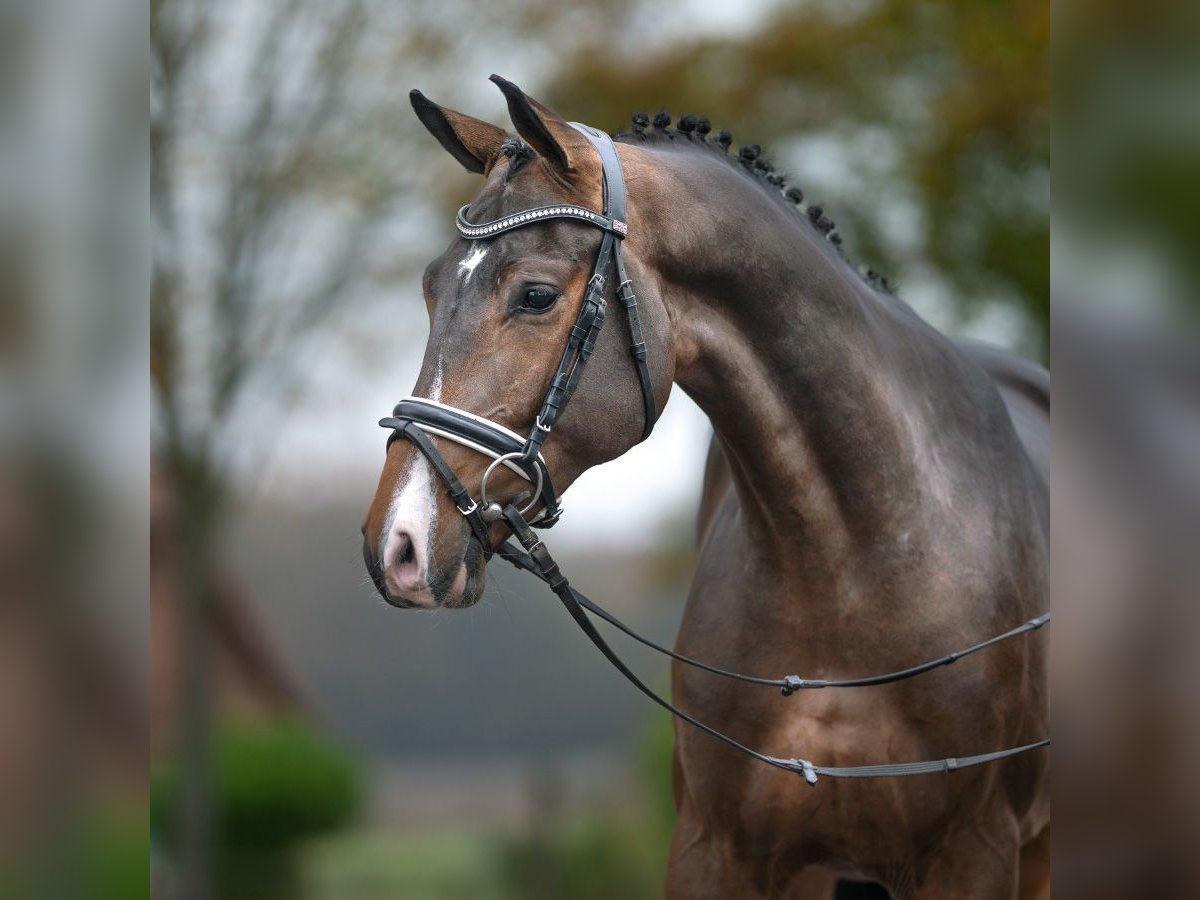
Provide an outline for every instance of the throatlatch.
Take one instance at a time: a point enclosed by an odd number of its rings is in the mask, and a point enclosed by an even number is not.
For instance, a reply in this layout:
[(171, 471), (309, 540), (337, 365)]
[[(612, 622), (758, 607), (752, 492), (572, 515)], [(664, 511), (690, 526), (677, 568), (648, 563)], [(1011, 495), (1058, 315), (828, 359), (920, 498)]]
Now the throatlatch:
[[(596, 147), (603, 165), (604, 213), (569, 204), (546, 206), (515, 213), (487, 223), (473, 224), (466, 217), (469, 204), (457, 212), (458, 233), (467, 240), (487, 240), (511, 230), (552, 219), (574, 220), (601, 229), (604, 234), (580, 311), (529, 434), (524, 438), (498, 423), (442, 403), (418, 397), (405, 397), (379, 425), (392, 430), (387, 444), (401, 437), (411, 441), (436, 471), (488, 560), (495, 554), (546, 583), (589, 640), (634, 687), (671, 714), (762, 763), (801, 775), (811, 785), (821, 776), (840, 778), (891, 777), (948, 772), (1000, 760), (1050, 745), (1049, 739), (980, 755), (908, 763), (838, 767), (819, 766), (805, 759), (776, 757), (754, 750), (682, 711), (643, 683), (600, 634), (587, 614), (596, 615), (639, 642), (682, 663), (722, 677), (778, 688), (784, 697), (805, 689), (868, 687), (911, 678), (1017, 636), (1041, 629), (1051, 619), (1048, 612), (990, 639), (910, 668), (874, 676), (842, 680), (806, 679), (792, 674), (778, 679), (744, 675), (689, 658), (645, 638), (573, 588), (531, 526), (545, 528), (557, 522), (563, 512), (546, 463), (540, 451), (574, 393), (604, 323), (610, 284), (616, 279), (615, 294), (625, 311), (630, 337), (630, 352), (639, 376), (644, 412), (643, 441), (653, 429), (656, 407), (636, 298), (625, 268), (620, 245), (628, 233), (624, 179), (616, 149), (608, 134), (571, 122)], [(492, 458), (482, 478), (479, 500), (473, 498), (433, 443), (431, 436), (449, 440)], [(491, 500), (487, 491), (488, 477), (502, 465), (532, 484), (524, 508)], [(524, 550), (507, 541), (494, 548), (487, 530), (502, 518)], [(542, 509), (530, 519), (526, 516), (540, 504)]]

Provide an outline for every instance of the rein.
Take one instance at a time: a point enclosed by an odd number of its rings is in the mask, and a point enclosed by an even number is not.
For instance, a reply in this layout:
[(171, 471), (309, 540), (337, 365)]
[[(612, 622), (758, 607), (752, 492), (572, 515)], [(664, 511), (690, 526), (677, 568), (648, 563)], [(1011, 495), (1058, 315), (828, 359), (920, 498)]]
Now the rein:
[[(532, 527), (549, 528), (561, 518), (562, 508), (540, 449), (573, 395), (605, 321), (607, 285), (616, 278), (615, 295), (626, 312), (632, 358), (637, 371), (643, 399), (644, 425), (641, 441), (652, 432), (656, 409), (637, 303), (622, 257), (621, 243), (627, 235), (625, 182), (615, 147), (608, 134), (571, 122), (597, 149), (603, 165), (603, 213), (567, 204), (540, 207), (509, 215), (488, 223), (472, 224), (466, 216), (469, 205), (460, 209), (455, 220), (459, 234), (467, 240), (485, 240), (514, 229), (552, 219), (568, 219), (597, 227), (604, 233), (582, 306), (531, 431), (525, 438), (495, 422), (442, 403), (418, 397), (405, 397), (379, 425), (392, 430), (387, 446), (400, 437), (410, 440), (438, 474), (488, 560), (496, 555), (545, 582), (592, 644), (635, 688), (671, 714), (762, 763), (801, 775), (813, 786), (820, 776), (839, 778), (892, 777), (947, 772), (992, 762), (1050, 745), (1049, 738), (1034, 743), (973, 756), (897, 764), (825, 767), (804, 759), (775, 757), (753, 749), (682, 711), (645, 684), (614, 651), (588, 616), (595, 615), (643, 644), (682, 663), (730, 679), (778, 688), (785, 698), (803, 689), (848, 688), (887, 684), (920, 675), (1011, 638), (1040, 629), (1051, 620), (1048, 612), (997, 636), (914, 667), (874, 676), (842, 680), (806, 679), (793, 674), (774, 679), (744, 675), (691, 659), (645, 638), (572, 587)], [(474, 499), (432, 442), (430, 435), (446, 439), (493, 458), (482, 477), (479, 500)], [(488, 498), (487, 481), (501, 464), (532, 484), (531, 498), (522, 510), (514, 501), (503, 506)], [(506, 541), (494, 547), (488, 534), (489, 525), (503, 518), (523, 550)], [(529, 520), (526, 516), (540, 501), (543, 509)]]

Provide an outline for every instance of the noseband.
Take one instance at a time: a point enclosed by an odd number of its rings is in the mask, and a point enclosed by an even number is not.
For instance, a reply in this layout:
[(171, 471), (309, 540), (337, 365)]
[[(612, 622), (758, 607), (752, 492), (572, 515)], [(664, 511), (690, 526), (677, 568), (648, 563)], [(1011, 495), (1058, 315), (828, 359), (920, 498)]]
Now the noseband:
[[(621, 243), (627, 235), (625, 182), (615, 147), (609, 135), (585, 125), (571, 123), (598, 150), (603, 166), (603, 213), (568, 204), (537, 207), (477, 225), (465, 218), (469, 205), (460, 208), (455, 222), (461, 238), (484, 241), (509, 231), (554, 219), (569, 219), (598, 228), (604, 233), (581, 309), (568, 335), (566, 346), (529, 434), (525, 438), (491, 420), (433, 400), (409, 396), (378, 424), (392, 431), (387, 446), (400, 437), (410, 440), (434, 468), (488, 559), (495, 554), (546, 583), (592, 643), (634, 687), (675, 716), (758, 761), (800, 775), (813, 786), (820, 776), (840, 778), (889, 777), (944, 773), (1000, 760), (1050, 745), (1048, 740), (973, 756), (907, 763), (842, 767), (817, 766), (805, 759), (776, 757), (754, 750), (682, 711), (645, 684), (612, 649), (587, 615), (593, 614), (647, 646), (679, 662), (729, 679), (777, 688), (786, 697), (805, 689), (869, 687), (904, 680), (952, 663), (1005, 640), (1040, 629), (1050, 621), (1049, 612), (987, 640), (908, 669), (861, 678), (840, 680), (807, 679), (794, 675), (770, 679), (731, 672), (684, 656), (645, 638), (571, 586), (541, 540), (530, 529), (551, 527), (561, 517), (562, 509), (547, 466), (540, 451), (573, 394), (605, 320), (607, 287), (615, 276), (615, 295), (626, 312), (631, 349), (642, 392), (644, 419), (642, 441), (652, 432), (656, 409), (637, 303), (622, 258)], [(482, 477), (478, 501), (473, 498), (430, 439), (430, 435), (450, 440), (493, 459)], [(487, 481), (503, 465), (533, 485), (532, 491), (503, 506), (488, 497)], [(525, 552), (506, 541), (494, 548), (488, 534), (488, 526), (503, 518)], [(526, 517), (540, 502), (542, 509), (533, 518)], [(531, 498), (523, 508), (517, 508), (527, 495)]]

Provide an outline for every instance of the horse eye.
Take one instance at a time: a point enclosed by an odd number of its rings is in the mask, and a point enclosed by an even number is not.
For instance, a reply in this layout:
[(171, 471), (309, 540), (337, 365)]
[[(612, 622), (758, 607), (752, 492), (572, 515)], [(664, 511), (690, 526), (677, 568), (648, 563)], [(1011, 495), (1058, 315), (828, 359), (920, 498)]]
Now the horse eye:
[(535, 287), (527, 290), (522, 299), (521, 309), (536, 311), (544, 311), (550, 308), (560, 296), (556, 291), (545, 287)]

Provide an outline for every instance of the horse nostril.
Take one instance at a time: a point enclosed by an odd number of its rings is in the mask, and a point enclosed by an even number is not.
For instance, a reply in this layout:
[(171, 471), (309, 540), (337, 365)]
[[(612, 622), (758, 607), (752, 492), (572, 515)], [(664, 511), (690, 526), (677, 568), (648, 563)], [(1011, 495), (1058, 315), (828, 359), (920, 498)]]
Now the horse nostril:
[(415, 562), (415, 549), (414, 544), (410, 536), (406, 533), (402, 533), (399, 537), (400, 544), (398, 551), (397, 558), (400, 565), (407, 565)]
[(413, 534), (405, 528), (395, 528), (389, 533), (384, 553), (382, 571), (386, 597), (403, 600), (403, 605), (431, 608), (438, 603), (427, 580), (427, 563), (424, 546), (417, 544)]

